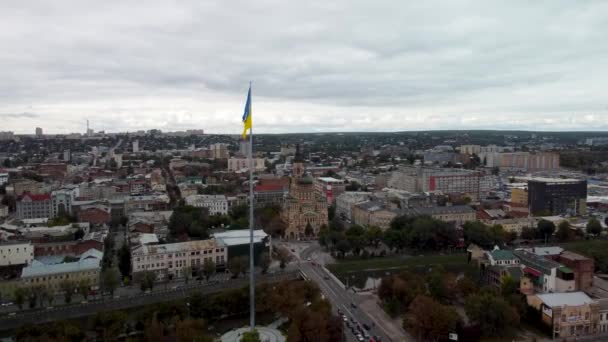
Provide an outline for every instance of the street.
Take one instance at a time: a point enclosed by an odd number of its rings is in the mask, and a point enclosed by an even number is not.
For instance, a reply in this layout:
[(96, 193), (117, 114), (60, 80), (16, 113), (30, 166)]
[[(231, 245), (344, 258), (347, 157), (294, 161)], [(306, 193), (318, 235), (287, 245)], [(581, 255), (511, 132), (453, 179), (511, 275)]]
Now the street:
[[(390, 341), (399, 342), (404, 340), (413, 341), (410, 337), (406, 339), (407, 335), (402, 329), (397, 329), (386, 319), (379, 319), (387, 316), (384, 312), (375, 302), (373, 306), (367, 305), (368, 310), (372, 309), (375, 312), (365, 312), (358, 307), (364, 300), (362, 297), (346, 290), (340, 282), (330, 273), (323, 266), (328, 257), (322, 253), (321, 247), (315, 242), (310, 244), (306, 247), (300, 246), (288, 246), (289, 250), (296, 256), (299, 268), (306, 277), (318, 284), (323, 294), (331, 303), (336, 313), (339, 309), (348, 318), (350, 326), (367, 324), (371, 329), (367, 332), (371, 337), (376, 336), (380, 337), (381, 341)], [(360, 333), (356, 329), (354, 333), (344, 322), (344, 330), (347, 341), (356, 341), (355, 333)], [(357, 322), (353, 324), (352, 318)], [(366, 341), (370, 341), (369, 337)]]

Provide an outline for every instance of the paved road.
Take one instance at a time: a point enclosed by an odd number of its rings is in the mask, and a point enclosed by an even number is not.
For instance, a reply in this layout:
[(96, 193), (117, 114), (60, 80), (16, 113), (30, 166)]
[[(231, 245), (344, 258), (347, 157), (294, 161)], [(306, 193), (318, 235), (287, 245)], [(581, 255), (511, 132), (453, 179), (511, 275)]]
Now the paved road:
[[(248, 278), (242, 278), (226, 282), (201, 286), (202, 285), (195, 284), (177, 289), (173, 289), (157, 291), (146, 294), (140, 294), (135, 296), (123, 297), (101, 301), (63, 306), (50, 309), (42, 309), (19, 312), (12, 316), (5, 316), (0, 318), (0, 330), (10, 330), (26, 324), (41, 324), (58, 320), (71, 319), (94, 315), (100, 312), (118, 310), (164, 302), (177, 300), (185, 298), (197, 292), (208, 294), (219, 292), (227, 290), (240, 288), (248, 285)], [(291, 272), (287, 272), (261, 276), (256, 277), (256, 284), (275, 282), (290, 279), (295, 279), (299, 277), (299, 273), (296, 270)]]

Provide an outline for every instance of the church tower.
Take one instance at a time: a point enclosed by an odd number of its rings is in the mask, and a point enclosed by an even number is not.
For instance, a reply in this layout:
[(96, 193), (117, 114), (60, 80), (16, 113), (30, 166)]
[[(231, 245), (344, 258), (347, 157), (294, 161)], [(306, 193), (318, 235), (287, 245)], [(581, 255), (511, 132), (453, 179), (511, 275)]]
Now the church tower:
[(296, 152), (293, 160), (292, 173), (293, 177), (297, 178), (301, 178), (304, 174), (304, 160), (301, 153), (299, 144), (297, 144), (296, 147)]

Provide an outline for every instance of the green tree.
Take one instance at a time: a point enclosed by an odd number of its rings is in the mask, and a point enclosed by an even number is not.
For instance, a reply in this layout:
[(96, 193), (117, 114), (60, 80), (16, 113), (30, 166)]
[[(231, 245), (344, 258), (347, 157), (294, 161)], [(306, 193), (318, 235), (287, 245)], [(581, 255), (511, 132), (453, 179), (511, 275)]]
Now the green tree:
[(561, 242), (566, 242), (571, 241), (575, 239), (575, 233), (572, 229), (568, 221), (564, 220), (564, 221), (560, 222), (558, 226), (558, 228), (556, 234), (557, 239)]
[(587, 233), (592, 235), (596, 237), (602, 232), (602, 226), (600, 222), (594, 217), (593, 217), (591, 218), (590, 218), (586, 226), (586, 229)]
[(365, 240), (372, 246), (376, 248), (377, 248), (382, 240), (383, 236), (383, 232), (381, 228), (376, 226), (369, 226), (365, 233)]
[(262, 252), (260, 256), (259, 265), (261, 269), (263, 274), (266, 274), (269, 268), (271, 263), (271, 259), (269, 253), (265, 252)]
[(205, 259), (202, 270), (205, 277), (206, 281), (209, 281), (209, 279), (216, 271), (216, 264), (210, 259)]
[(538, 233), (539, 233), (541, 238), (549, 240), (552, 236), (555, 231), (556, 228), (554, 223), (550, 221), (543, 219), (541, 219), (537, 224)]
[(15, 290), (14, 296), (15, 294), (15, 302), (19, 308), (19, 309), (23, 309), (23, 305), (25, 302), (26, 298), (30, 297), (29, 296), (29, 288), (25, 287), (20, 287)]
[(182, 273), (185, 281), (185, 284), (188, 284), (189, 281), (192, 277), (193, 270), (192, 267), (188, 266), (182, 269)]
[(290, 253), (286, 248), (281, 247), (276, 249), (277, 256), (278, 262), (279, 260), (279, 265), (281, 269), (284, 269), (287, 265), (292, 259), (292, 255)]
[(520, 236), (523, 239), (530, 240), (535, 240), (538, 234), (536, 228), (532, 227), (523, 227)]
[(60, 287), (64, 294), (64, 299), (65, 303), (70, 303), (73, 295), (76, 290), (76, 285), (73, 281), (67, 280), (65, 280), (60, 283)]
[(479, 325), (481, 332), (484, 337), (502, 337), (506, 336), (509, 330), (519, 325), (519, 316), (516, 310), (512, 307), (502, 298), (496, 296), (490, 292), (483, 292), (468, 297), (465, 302), (465, 311), (471, 323)]
[(90, 283), (88, 279), (83, 279), (78, 282), (78, 291), (83, 297), (85, 301), (86, 299), (87, 301), (90, 290)]
[(103, 289), (109, 292), (113, 296), (114, 292), (118, 286), (119, 284), (120, 279), (120, 275), (119, 271), (115, 268), (106, 268), (102, 273), (102, 285)]
[(409, 306), (408, 312), (404, 319), (403, 324), (404, 328), (413, 333), (417, 338), (417, 340), (432, 341), (444, 340), (449, 333), (454, 332), (462, 324), (459, 315), (453, 308), (443, 305), (428, 297), (423, 295), (418, 295)]
[(338, 241), (336, 245), (336, 249), (341, 253), (342, 257), (345, 257), (347, 253), (351, 251), (352, 248), (350, 242), (346, 239), (342, 239)]
[(123, 277), (128, 277), (130, 275), (131, 271), (131, 251), (127, 244), (128, 243), (124, 243), (118, 251), (117, 253), (118, 259), (118, 265), (120, 272), (121, 273)]
[(242, 272), (244, 275), (246, 271), (248, 266), (248, 258), (244, 256), (238, 256), (231, 258), (228, 262), (228, 268), (231, 273), (233, 278), (238, 278)]

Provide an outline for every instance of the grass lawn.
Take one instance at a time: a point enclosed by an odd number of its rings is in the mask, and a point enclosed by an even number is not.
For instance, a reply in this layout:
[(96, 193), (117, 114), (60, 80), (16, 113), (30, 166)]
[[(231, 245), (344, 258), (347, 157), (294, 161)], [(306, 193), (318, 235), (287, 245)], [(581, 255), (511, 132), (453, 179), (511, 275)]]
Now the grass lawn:
[(379, 257), (367, 259), (338, 259), (335, 264), (328, 265), (328, 267), (333, 273), (340, 274), (362, 271), (373, 271), (391, 269), (396, 269), (435, 265), (439, 264), (444, 265), (467, 265), (467, 253), (458, 253), (458, 254), (411, 256), (397, 256)]

